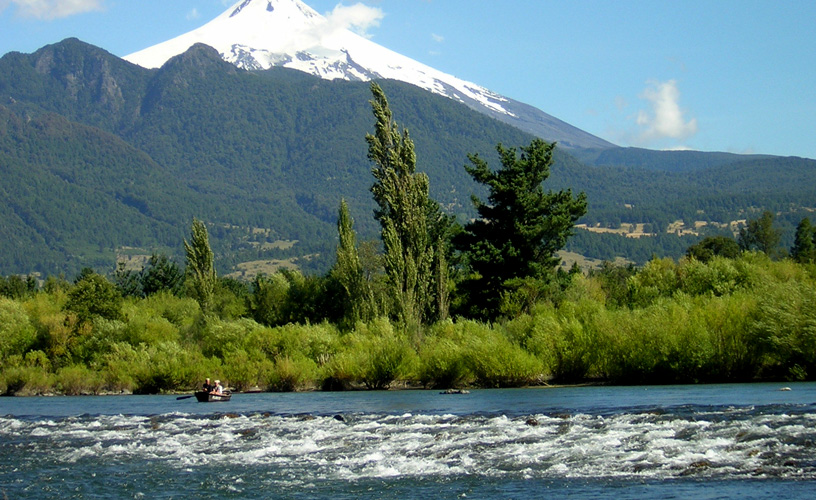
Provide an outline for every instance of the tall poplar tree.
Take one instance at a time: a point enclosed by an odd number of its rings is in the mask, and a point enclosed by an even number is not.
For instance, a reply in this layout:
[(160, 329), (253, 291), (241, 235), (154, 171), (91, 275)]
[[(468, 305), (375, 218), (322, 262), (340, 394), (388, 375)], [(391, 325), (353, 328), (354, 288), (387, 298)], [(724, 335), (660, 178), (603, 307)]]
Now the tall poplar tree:
[[(433, 284), (443, 283), (447, 286), (447, 266), (445, 258), (434, 258), (439, 248), (444, 248), (443, 235), (446, 218), (442, 216), (437, 203), (429, 198), (429, 181), (427, 175), (416, 171), (416, 156), (413, 143), (407, 130), (401, 132), (394, 120), (384, 92), (376, 83), (372, 83), (372, 110), (376, 120), (374, 134), (367, 134), (368, 157), (374, 164), (371, 171), (376, 181), (370, 189), (378, 206), (374, 215), (380, 223), (384, 252), (384, 267), (392, 293), (398, 318), (408, 324), (417, 326), (430, 319), (436, 319), (446, 314), (447, 293), (440, 296), (440, 289)], [(445, 302), (444, 309), (440, 307), (438, 298)], [(438, 275), (434, 281), (434, 264)]]
[(336, 262), (331, 274), (337, 281), (345, 292), (344, 316), (347, 323), (352, 326), (359, 320), (367, 321), (373, 318), (376, 314), (372, 290), (365, 277), (357, 248), (356, 234), (353, 228), (353, 222), (345, 199), (341, 199), (337, 222), (339, 242), (336, 254)]
[(462, 251), (472, 275), (463, 285), (468, 297), (469, 309), (468, 314), (486, 319), (493, 319), (499, 315), (502, 297), (520, 286), (530, 286), (530, 280), (546, 283), (551, 277), (560, 261), (555, 253), (563, 248), (577, 219), (586, 214), (587, 202), (584, 192), (574, 197), (571, 191), (545, 192), (542, 183), (549, 177), (554, 145), (535, 138), (528, 147), (522, 147), (520, 157), (514, 148), (506, 149), (499, 143), (497, 148), (503, 168), (493, 172), (478, 155), (468, 155), (471, 165), (464, 167), (476, 182), (486, 185), (489, 190), (488, 202), (484, 202), (475, 196), (471, 197), (480, 217), (466, 225), (465, 230), (456, 240), (456, 246)]
[(199, 304), (204, 313), (210, 312), (217, 277), (214, 265), (214, 256), (209, 243), (208, 232), (204, 223), (194, 218), (191, 227), (191, 239), (189, 243), (185, 238), (184, 245), (186, 256), (186, 274), (191, 294)]

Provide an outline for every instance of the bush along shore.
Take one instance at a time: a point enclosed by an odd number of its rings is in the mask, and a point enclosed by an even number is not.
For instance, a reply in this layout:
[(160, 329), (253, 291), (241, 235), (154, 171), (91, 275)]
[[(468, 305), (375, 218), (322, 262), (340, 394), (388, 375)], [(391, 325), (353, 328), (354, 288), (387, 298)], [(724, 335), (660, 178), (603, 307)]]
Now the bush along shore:
[[(253, 295), (242, 296), (224, 283), (216, 288), (214, 303), (206, 313), (195, 299), (163, 289), (149, 296), (122, 296), (113, 284), (92, 272), (73, 283), (51, 278), (41, 287), (25, 286), (0, 298), (0, 395), (136, 393), (161, 393), (196, 389), (205, 377), (219, 377), (235, 390), (293, 391), (362, 388), (424, 387), (428, 388), (515, 387), (548, 383), (578, 383), (590, 381), (623, 384), (733, 382), (816, 379), (816, 266), (788, 260), (773, 261), (760, 252), (746, 252), (735, 258), (715, 257), (707, 261), (656, 259), (639, 269), (609, 266), (588, 276), (572, 273), (563, 287), (524, 311), (491, 323), (455, 317), (416, 328), (382, 317), (343, 326), (327, 321), (266, 325), (251, 316)], [(279, 309), (293, 299), (291, 293), (277, 301)]]

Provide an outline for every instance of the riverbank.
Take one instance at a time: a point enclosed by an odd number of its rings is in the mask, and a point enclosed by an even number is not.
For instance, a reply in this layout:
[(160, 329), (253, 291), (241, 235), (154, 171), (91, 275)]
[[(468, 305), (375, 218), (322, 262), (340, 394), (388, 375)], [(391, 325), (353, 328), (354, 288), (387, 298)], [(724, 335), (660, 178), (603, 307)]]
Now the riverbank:
[[(414, 383), (398, 381), (390, 387), (381, 390), (391, 392), (410, 391), (434, 393), (445, 395), (466, 395), (475, 390), (500, 390), (505, 388), (471, 386), (454, 388), (430, 388)], [(610, 381), (596, 380), (576, 383), (554, 383), (530, 385), (516, 387), (512, 389), (532, 390), (561, 389), (588, 387), (615, 387), (620, 388), (633, 387), (633, 384), (616, 384)], [(373, 391), (361, 384), (342, 390), (327, 391), (319, 388), (303, 389), (296, 391), (275, 391), (263, 390), (257, 387), (242, 391), (227, 389), (232, 395), (251, 394), (282, 394), (287, 392), (310, 393), (368, 392)], [(4, 394), (0, 397), (77, 397), (114, 396), (144, 396), (149, 394), (140, 394), (129, 391), (104, 391), (96, 393), (66, 394), (53, 392), (33, 394)], [(778, 384), (778, 391), (791, 391), (790, 381), (782, 380), (756, 380), (748, 382), (732, 382), (723, 384), (722, 382), (704, 382), (686, 385), (702, 386), (711, 385), (739, 385), (747, 383), (766, 384)], [(176, 391), (168, 391), (153, 395), (177, 396), (192, 396), (194, 390), (180, 390)], [(641, 384), (637, 386), (647, 388), (651, 387), (656, 388), (674, 385), (677, 384)]]
[(383, 317), (344, 328), (328, 322), (267, 326), (247, 317), (203, 315), (196, 300), (165, 293), (125, 300), (117, 319), (94, 317), (83, 321), (66, 307), (68, 296), (64, 290), (42, 291), (19, 301), (0, 298), (0, 394), (153, 394), (187, 391), (199, 387), (205, 377), (222, 379), (238, 392), (256, 388), (264, 391), (281, 392), (406, 388), (467, 388), (520, 387), (556, 383), (603, 383), (620, 385), (812, 380), (816, 377), (816, 267), (786, 261), (774, 262), (761, 255), (744, 254), (738, 259), (713, 259), (709, 262), (654, 260), (614, 290), (603, 278), (575, 275), (560, 296), (532, 305), (529, 311), (493, 324), (458, 318), (412, 329)]

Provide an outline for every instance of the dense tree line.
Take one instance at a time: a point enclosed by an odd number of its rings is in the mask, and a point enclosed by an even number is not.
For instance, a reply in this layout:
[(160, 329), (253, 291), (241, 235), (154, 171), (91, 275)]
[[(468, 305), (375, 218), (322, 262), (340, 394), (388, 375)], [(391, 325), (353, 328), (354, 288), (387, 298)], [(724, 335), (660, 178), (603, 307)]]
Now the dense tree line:
[[(816, 373), (816, 267), (786, 259), (775, 261), (760, 252), (741, 252), (735, 259), (714, 255), (704, 262), (695, 258), (652, 260), (643, 267), (607, 265), (587, 276), (575, 273), (526, 311), (489, 324), (460, 317), (425, 325), (420, 339), (384, 316), (344, 324), (323, 320), (333, 303), (315, 303), (319, 297), (338, 296), (325, 293), (326, 281), (306, 278), (295, 273), (280, 273), (239, 289), (219, 279), (210, 313), (205, 315), (196, 299), (164, 290), (148, 296), (124, 296), (107, 278), (89, 271), (72, 283), (52, 277), (41, 286), (9, 298), (6, 287), (0, 301), (0, 394), (135, 392), (142, 393), (193, 389), (206, 376), (218, 376), (235, 389), (293, 390), (388, 387), (398, 383), (414, 387), (501, 387), (543, 383), (600, 380), (617, 383), (672, 383), (771, 380), (812, 380)], [(346, 312), (338, 307), (332, 315)]]

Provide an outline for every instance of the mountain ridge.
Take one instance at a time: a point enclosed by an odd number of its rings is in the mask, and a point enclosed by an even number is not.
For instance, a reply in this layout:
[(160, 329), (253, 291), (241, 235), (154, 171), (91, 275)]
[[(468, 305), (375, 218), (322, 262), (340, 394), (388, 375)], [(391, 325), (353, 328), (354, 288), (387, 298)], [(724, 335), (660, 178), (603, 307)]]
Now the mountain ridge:
[[(7, 126), (23, 126), (19, 136), (0, 135), (0, 167), (13, 165), (22, 175), (0, 179), (0, 190), (9, 193), (0, 212), (36, 214), (17, 221), (14, 232), (28, 236), (4, 241), (40, 241), (51, 255), (75, 255), (63, 261), (72, 273), (85, 265), (97, 267), (119, 246), (165, 249), (179, 244), (192, 216), (214, 223), (212, 240), (222, 265), (229, 266), (253, 253), (256, 258), (279, 258), (320, 253), (322, 260), (311, 265), (324, 267), (331, 255), (336, 213), (340, 197), (345, 197), (358, 220), (358, 230), (367, 237), (373, 236), (374, 222), (367, 215), (373, 208), (368, 186), (371, 182), (364, 138), (372, 124), (367, 83), (328, 81), (285, 68), (249, 73), (222, 60), (212, 48), (198, 45), (156, 70), (145, 69), (76, 39), (67, 39), (29, 54), (13, 53), (0, 58), (0, 104), (6, 112)], [(400, 82), (383, 81), (397, 112), (410, 124), (416, 142), (427, 152), (421, 166), (431, 175), (435, 197), (459, 207), (468, 203), (469, 180), (461, 167), (469, 150), (490, 151), (500, 139), (524, 144), (531, 136), (473, 112), (455, 102)], [(117, 144), (127, 144), (136, 155), (149, 161), (171, 193), (162, 200), (148, 192), (132, 191), (151, 184), (135, 180), (127, 192), (113, 193), (99, 181), (130, 161)], [(21, 256), (6, 262), (0, 257), (0, 272), (59, 271), (53, 258), (35, 265), (28, 244), (2, 254)], [(89, 136), (67, 135), (62, 144), (42, 141), (38, 118), (51, 115), (61, 118), (56, 129), (64, 131), (89, 131), (111, 145), (107, 148), (92, 147)], [(264, 229), (269, 239), (257, 242), (263, 247), (279, 240), (299, 242), (291, 252), (258, 250), (228, 226)], [(61, 198), (73, 204), (87, 222), (69, 235), (60, 222), (63, 218), (52, 201)], [(92, 228), (93, 221), (109, 216), (97, 210), (102, 199), (120, 205), (122, 222), (121, 227), (105, 225), (101, 232)], [(98, 91), (107, 74), (122, 93), (117, 105), (123, 112), (114, 117), (107, 114), (109, 96)], [(64, 172), (100, 172), (82, 176), (84, 194), (64, 193), (65, 180), (53, 174), (54, 168)], [(432, 131), (417, 124), (416, 110), (430, 118)], [(173, 231), (150, 232), (165, 226), (157, 217), (169, 219)], [(58, 156), (55, 161), (41, 154), (56, 147)], [(449, 124), (453, 116), (465, 127), (461, 132)], [(139, 222), (124, 215), (140, 208)], [(26, 177), (24, 171), (44, 173)], [(83, 157), (71, 152), (88, 150)], [(453, 146), (441, 146), (444, 138)]]
[[(279, 66), (295, 69), (327, 79), (343, 79), (351, 81), (368, 81), (374, 79), (388, 79), (399, 80), (460, 102), (479, 112), (567, 148), (610, 148), (616, 146), (531, 106), (498, 94), (478, 85), (444, 73), (379, 45), (351, 31), (330, 26), (325, 18), (299, 0), (244, 0), (234, 4), (214, 19), (199, 28), (169, 40), (128, 55), (124, 59), (148, 68), (158, 68), (171, 57), (183, 52), (196, 43), (202, 43), (216, 49), (223, 59), (245, 69), (256, 70)], [(274, 38), (265, 33), (276, 33)]]
[[(30, 54), (11, 53), (0, 58), (0, 232), (0, 273), (74, 273), (87, 266), (110, 272), (116, 254), (166, 252), (182, 260), (181, 245), (193, 217), (207, 221), (219, 270), (227, 274), (242, 262), (293, 259), (306, 272), (324, 272), (333, 261), (339, 198), (347, 200), (361, 241), (378, 238), (370, 188), (372, 181), (364, 137), (373, 127), (368, 83), (321, 79), (287, 67), (248, 72), (224, 61), (213, 48), (199, 44), (158, 69), (146, 69), (76, 39), (68, 39)], [(812, 185), (816, 184), (816, 161), (778, 157), (744, 157), (727, 154), (608, 150), (622, 155), (595, 159), (614, 166), (585, 164), (572, 156), (581, 151), (558, 148), (547, 188), (586, 191), (591, 206), (583, 223), (613, 228), (625, 223), (647, 223), (654, 232), (662, 232), (677, 219), (724, 222), (756, 215), (756, 210), (768, 209), (784, 216), (790, 235), (805, 207), (813, 208)], [(462, 222), (473, 216), (470, 194), (484, 195), (462, 167), (473, 152), (497, 167), (496, 143), (518, 148), (529, 144), (534, 136), (478, 113), (457, 102), (399, 81), (379, 80), (400, 126), (410, 129), (418, 157), (418, 169), (429, 175), (432, 197)], [(666, 236), (635, 239), (612, 235), (581, 234), (569, 249), (589, 257), (611, 259), (621, 255), (641, 263), (653, 255), (678, 257), (693, 240)]]

